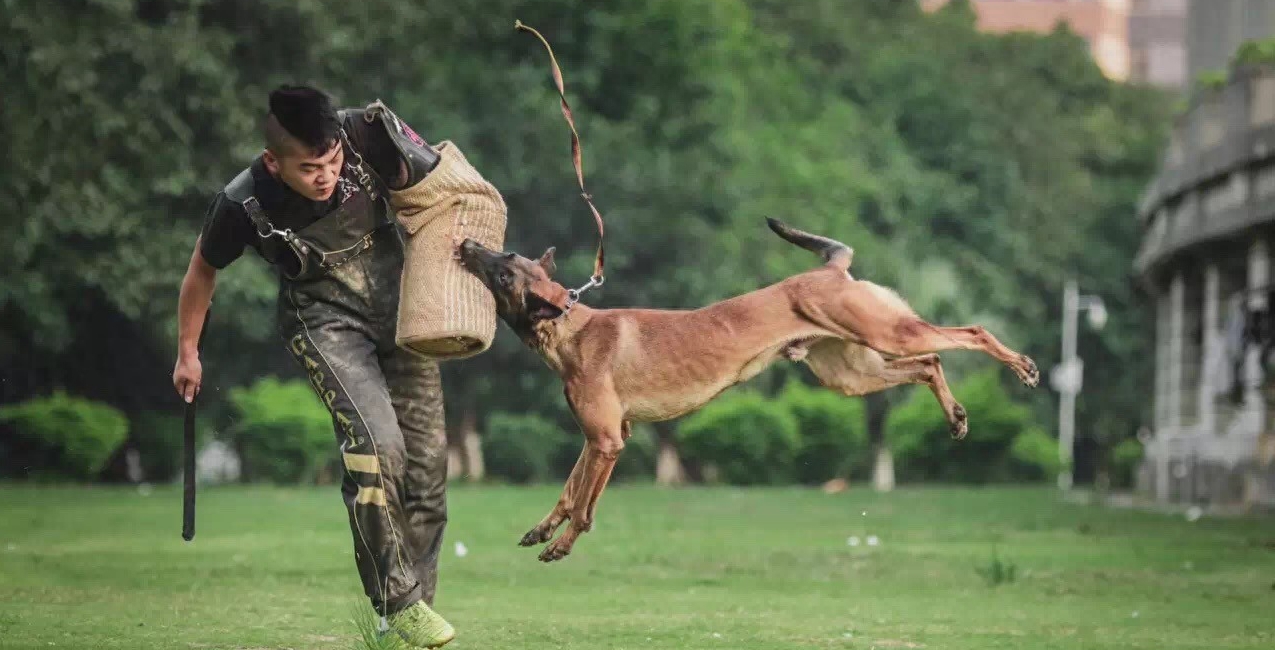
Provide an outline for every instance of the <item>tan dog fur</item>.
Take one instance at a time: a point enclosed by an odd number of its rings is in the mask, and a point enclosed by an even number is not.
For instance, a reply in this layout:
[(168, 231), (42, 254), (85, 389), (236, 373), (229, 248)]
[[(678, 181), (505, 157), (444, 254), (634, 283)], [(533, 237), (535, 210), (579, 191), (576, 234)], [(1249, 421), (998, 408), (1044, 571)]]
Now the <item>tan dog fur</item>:
[(847, 396), (863, 395), (903, 384), (923, 384), (933, 390), (957, 439), (967, 433), (966, 413), (950, 393), (936, 351), (951, 349), (980, 350), (1010, 367), (1026, 385), (1035, 387), (1039, 378), (1035, 364), (1026, 356), (1010, 350), (980, 326), (940, 327), (925, 322), (892, 290), (852, 277), (848, 272), (853, 252), (841, 243), (795, 230), (771, 219), (771, 227), (787, 240), (825, 255), (826, 264), (761, 289), (694, 310), (594, 309), (580, 303), (569, 305), (567, 290), (551, 278), (554, 268), (552, 248), (535, 261), (510, 253), (496, 253), (468, 239), (460, 248), (462, 262), (493, 291), (501, 318), (563, 379), (565, 396), (586, 438), (582, 452), (554, 509), (521, 539), (524, 547), (549, 541), (565, 520), (570, 526), (539, 555), (542, 561), (555, 561), (568, 555), (579, 535), (591, 529), (598, 501), (630, 433), (630, 423), (669, 420), (696, 410), (732, 386), (748, 380), (780, 358), (807, 363), (822, 384)]

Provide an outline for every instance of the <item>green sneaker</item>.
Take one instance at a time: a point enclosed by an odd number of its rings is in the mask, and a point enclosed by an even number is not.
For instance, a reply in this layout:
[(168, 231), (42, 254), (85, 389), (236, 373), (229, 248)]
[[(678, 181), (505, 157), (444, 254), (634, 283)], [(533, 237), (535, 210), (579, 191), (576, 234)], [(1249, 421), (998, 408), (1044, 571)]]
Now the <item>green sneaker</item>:
[(454, 628), (438, 614), (422, 601), (419, 601), (387, 619), (388, 628), (413, 647), (426, 648), (438, 648), (453, 640), (456, 635)]

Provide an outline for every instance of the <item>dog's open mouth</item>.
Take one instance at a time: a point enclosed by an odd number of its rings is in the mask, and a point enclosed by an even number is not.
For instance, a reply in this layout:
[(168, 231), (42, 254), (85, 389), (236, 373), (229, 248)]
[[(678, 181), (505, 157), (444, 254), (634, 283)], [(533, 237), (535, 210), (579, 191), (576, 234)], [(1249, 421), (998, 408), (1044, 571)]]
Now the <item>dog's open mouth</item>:
[(561, 314), (562, 310), (552, 303), (529, 291), (527, 294), (527, 313), (533, 321), (548, 320), (552, 320)]

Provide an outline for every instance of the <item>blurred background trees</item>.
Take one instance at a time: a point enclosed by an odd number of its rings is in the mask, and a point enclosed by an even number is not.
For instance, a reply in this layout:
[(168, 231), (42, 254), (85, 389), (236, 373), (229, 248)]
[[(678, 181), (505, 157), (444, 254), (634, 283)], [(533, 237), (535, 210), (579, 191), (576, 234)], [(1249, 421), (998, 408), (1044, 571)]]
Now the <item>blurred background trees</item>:
[[(261, 147), (259, 124), (269, 88), (284, 82), (314, 82), (350, 106), (383, 99), (429, 140), (452, 139), (504, 194), (510, 208), (507, 248), (531, 255), (556, 245), (560, 279), (575, 286), (590, 273), (595, 228), (574, 187), (566, 133), (541, 45), (512, 26), (519, 18), (550, 38), (563, 69), (583, 144), (588, 184), (608, 223), (608, 283), (586, 297), (595, 306), (697, 307), (810, 268), (816, 260), (766, 231), (765, 215), (843, 240), (857, 249), (853, 274), (897, 288), (927, 319), (953, 324), (979, 322), (1048, 369), (1057, 359), (1062, 279), (1070, 275), (1104, 299), (1112, 316), (1101, 336), (1084, 332), (1080, 350), (1091, 368), (1078, 415), (1080, 479), (1147, 420), (1151, 358), (1148, 314), (1130, 278), (1138, 237), (1134, 208), (1167, 133), (1171, 102), (1158, 90), (1106, 80), (1075, 34), (980, 34), (963, 2), (929, 15), (912, 2), (850, 3), (831, 0), (626, 0), (588, 5), (562, 0), (455, 0), (445, 3), (278, 0), (0, 0), (0, 64), (9, 88), (0, 104), (0, 131), (8, 151), (0, 186), (0, 425), (4, 475), (31, 478), (61, 457), (66, 476), (116, 480), (127, 475), (126, 451), (135, 448), (149, 481), (175, 478), (181, 406), (170, 384), (179, 283), (209, 200)], [(943, 355), (955, 393), (971, 413), (971, 434), (952, 444), (929, 392), (897, 389), (860, 401), (811, 393), (809, 372), (794, 365), (776, 367), (701, 412), (671, 425), (641, 427), (616, 478), (643, 478), (662, 465), (667, 478), (816, 483), (839, 476), (865, 480), (881, 450), (893, 448), (900, 480), (1003, 481), (1051, 476), (1054, 397), (1045, 387), (1032, 392), (981, 355), (955, 352)], [(274, 332), (272, 272), (249, 253), (221, 276), (205, 346), (204, 420), (243, 455), (248, 479), (327, 481), (313, 413), (298, 408), (300, 376)], [(502, 327), (496, 346), (482, 357), (444, 365), (449, 427), (458, 446), (464, 432), (478, 434), (491, 477), (512, 481), (557, 480), (572, 467), (580, 442), (555, 377)], [(61, 430), (70, 425), (93, 438), (91, 455)]]

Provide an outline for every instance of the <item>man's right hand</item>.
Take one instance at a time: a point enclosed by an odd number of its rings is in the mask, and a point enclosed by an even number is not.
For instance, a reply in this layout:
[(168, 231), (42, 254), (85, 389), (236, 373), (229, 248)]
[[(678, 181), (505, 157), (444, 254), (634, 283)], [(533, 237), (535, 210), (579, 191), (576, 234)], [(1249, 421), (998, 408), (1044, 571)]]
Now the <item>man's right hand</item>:
[(206, 325), (204, 321), (216, 283), (216, 270), (205, 261), (200, 252), (200, 242), (197, 240), (186, 275), (183, 280), (178, 302), (178, 333), (177, 342), (178, 356), (173, 375), (174, 387), (185, 402), (190, 403), (199, 393), (202, 380), (202, 367), (199, 355), (198, 341), (200, 332)]
[(173, 376), (174, 385), (179, 395), (188, 403), (192, 402), (195, 396), (199, 393), (202, 377), (202, 365), (197, 355), (189, 354), (178, 357)]

